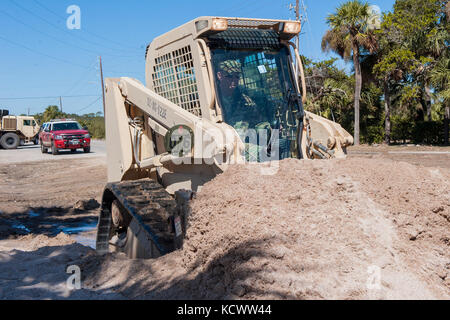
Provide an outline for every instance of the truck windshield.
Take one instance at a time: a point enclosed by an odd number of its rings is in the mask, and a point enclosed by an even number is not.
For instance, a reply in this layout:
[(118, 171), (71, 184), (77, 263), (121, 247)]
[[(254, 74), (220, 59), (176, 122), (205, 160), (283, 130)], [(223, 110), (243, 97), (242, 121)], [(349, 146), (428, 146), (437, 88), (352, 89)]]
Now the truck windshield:
[[(275, 129), (279, 130), (280, 138), (288, 143), (287, 149), (292, 147), (290, 141), (295, 140), (299, 124), (296, 115), (300, 108), (298, 99), (294, 99), (296, 92), (290, 72), (289, 50), (285, 47), (278, 49), (265, 50), (239, 49), (212, 49), (212, 56), (218, 100), (223, 113), (224, 121), (236, 129), (239, 133), (249, 129), (261, 130), (261, 128), (271, 130)], [(286, 154), (283, 158), (290, 156)]]
[(80, 130), (82, 129), (80, 125), (78, 123), (74, 123), (70, 122), (71, 123), (63, 123), (53, 124), (53, 131), (57, 131), (74, 130)]

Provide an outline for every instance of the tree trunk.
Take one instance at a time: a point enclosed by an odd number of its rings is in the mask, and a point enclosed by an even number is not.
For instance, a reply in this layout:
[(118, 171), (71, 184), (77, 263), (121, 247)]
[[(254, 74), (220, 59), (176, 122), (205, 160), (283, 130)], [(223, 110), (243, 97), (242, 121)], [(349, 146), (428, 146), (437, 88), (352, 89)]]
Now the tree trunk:
[(359, 58), (359, 47), (357, 43), (353, 42), (353, 57), (355, 72), (355, 90), (354, 105), (355, 113), (354, 136), (354, 145), (360, 145), (360, 103), (362, 84), (362, 79), (361, 68)]
[(447, 102), (447, 105), (445, 109), (444, 124), (444, 143), (445, 145), (449, 145), (449, 131), (450, 113), (450, 107)]
[(391, 108), (391, 100), (388, 80), (386, 79), (384, 83), (384, 87), (385, 105), (385, 143), (389, 145), (391, 141), (391, 120), (390, 116)]
[(417, 105), (415, 121), (417, 122), (420, 121), (425, 121), (425, 115), (423, 105), (422, 103), (421, 103)]
[(432, 121), (432, 110), (431, 95), (431, 91), (430, 87), (428, 83), (426, 83), (425, 86), (425, 100), (427, 116), (427, 121)]

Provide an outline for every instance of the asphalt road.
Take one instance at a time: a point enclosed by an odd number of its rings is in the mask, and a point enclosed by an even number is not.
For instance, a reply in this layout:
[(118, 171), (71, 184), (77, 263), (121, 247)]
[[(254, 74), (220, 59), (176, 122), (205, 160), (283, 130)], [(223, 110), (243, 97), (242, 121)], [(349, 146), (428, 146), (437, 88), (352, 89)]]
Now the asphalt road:
[(0, 165), (5, 164), (19, 163), (28, 162), (43, 161), (54, 160), (75, 159), (80, 158), (100, 158), (106, 162), (106, 145), (105, 141), (95, 140), (91, 142), (91, 153), (85, 154), (82, 149), (78, 149), (77, 153), (72, 154), (70, 150), (64, 151), (66, 150), (60, 151), (60, 155), (53, 156), (50, 152), (47, 154), (42, 154), (39, 145), (36, 146), (31, 144), (20, 147), (16, 150), (8, 150), (0, 149)]

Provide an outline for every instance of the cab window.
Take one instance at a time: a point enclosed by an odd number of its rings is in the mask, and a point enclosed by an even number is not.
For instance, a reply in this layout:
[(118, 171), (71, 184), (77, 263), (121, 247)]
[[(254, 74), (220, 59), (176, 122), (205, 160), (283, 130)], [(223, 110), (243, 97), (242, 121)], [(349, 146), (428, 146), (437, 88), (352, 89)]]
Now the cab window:
[(31, 126), (31, 120), (23, 120), (23, 125), (26, 126)]

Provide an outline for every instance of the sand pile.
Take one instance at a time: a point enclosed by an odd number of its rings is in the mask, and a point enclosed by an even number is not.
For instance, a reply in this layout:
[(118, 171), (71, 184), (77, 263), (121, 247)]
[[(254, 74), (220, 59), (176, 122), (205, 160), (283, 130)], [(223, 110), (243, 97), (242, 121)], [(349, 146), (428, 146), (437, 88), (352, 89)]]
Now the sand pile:
[(93, 250), (75, 243), (69, 236), (62, 234), (55, 237), (48, 237), (44, 235), (30, 235), (12, 240), (0, 241), (0, 300), (7, 299), (31, 300), (58, 299), (100, 299), (121, 298), (121, 296), (107, 291), (95, 292), (88, 290), (70, 290), (66, 285), (69, 275), (66, 271), (68, 266), (77, 265), (77, 261), (89, 255), (94, 255)]
[(85, 261), (84, 268), (89, 275), (87, 285), (100, 288), (112, 287), (131, 298), (213, 299), (230, 298), (256, 299), (345, 299), (450, 298), (450, 169), (428, 169), (388, 160), (349, 159), (328, 161), (308, 161), (284, 160), (275, 175), (261, 175), (261, 166), (235, 166), (206, 185), (193, 202), (187, 238), (183, 250), (154, 261), (128, 261), (121, 256), (111, 255), (100, 261), (96, 259)]
[(19, 239), (21, 243), (27, 244), (26, 251), (34, 251), (41, 248), (46, 247), (52, 247), (68, 245), (74, 244), (75, 240), (68, 235), (63, 233), (59, 233), (56, 237), (49, 237), (45, 235), (28, 235), (23, 237)]

